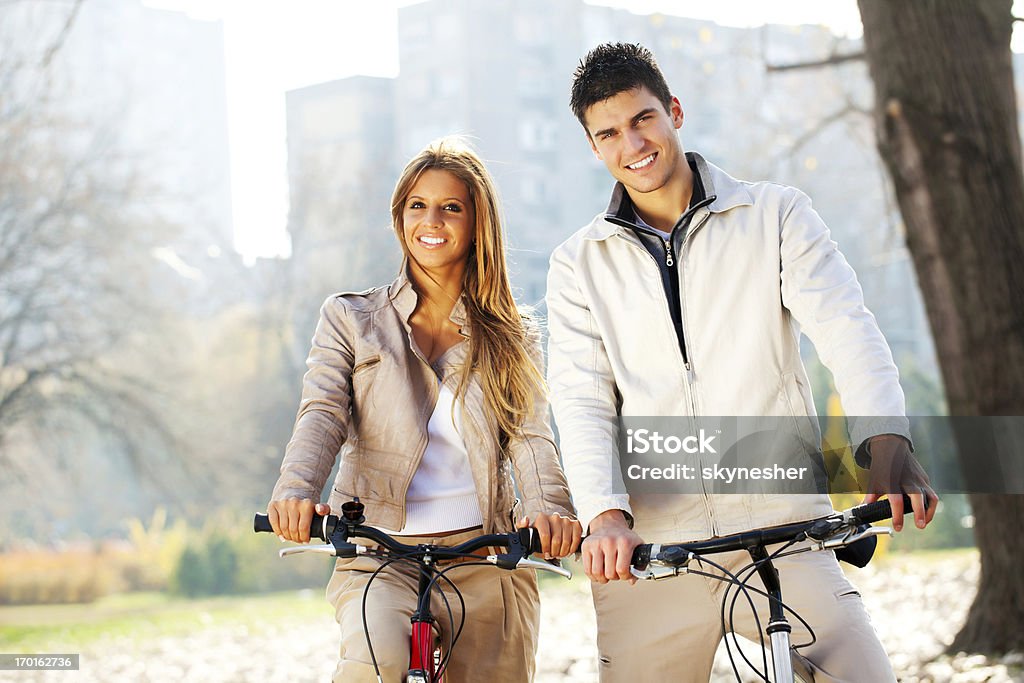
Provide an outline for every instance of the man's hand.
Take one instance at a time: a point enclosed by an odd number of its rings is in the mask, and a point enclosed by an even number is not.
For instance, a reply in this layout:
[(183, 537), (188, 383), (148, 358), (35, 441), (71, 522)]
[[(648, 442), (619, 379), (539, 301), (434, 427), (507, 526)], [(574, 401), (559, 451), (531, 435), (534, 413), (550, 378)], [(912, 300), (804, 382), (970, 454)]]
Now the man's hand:
[(287, 498), (289, 499), (271, 501), (268, 505), (267, 510), (268, 517), (274, 531), (282, 541), (286, 540), (301, 543), (307, 543), (310, 539), (310, 528), (314, 510), (317, 514), (326, 515), (330, 513), (330, 505), (322, 504), (314, 504), (311, 499)]
[[(868, 441), (871, 463), (869, 474), (868, 492), (863, 501), (867, 503), (875, 502), (883, 495), (888, 495), (893, 515), (892, 519), (894, 531), (902, 531), (904, 509), (901, 492), (907, 493), (911, 500), (916, 526), (923, 529), (931, 522), (937, 509), (938, 497), (930, 485), (929, 477), (911, 452), (909, 442), (901, 435), (885, 434), (872, 437)], [(925, 511), (925, 499), (929, 501)]]
[(633, 550), (645, 541), (630, 529), (621, 510), (607, 510), (596, 517), (590, 524), (590, 533), (583, 541), (581, 548), (584, 571), (593, 582), (604, 584), (613, 580), (628, 580), (632, 584), (638, 580), (629, 573)]
[[(541, 551), (546, 559), (561, 558), (575, 552), (579, 545), (582, 532), (581, 526), (579, 522), (555, 513), (540, 515), (532, 525), (535, 528), (540, 538), (542, 547)], [(532, 526), (528, 517), (523, 517), (517, 525), (517, 529)]]

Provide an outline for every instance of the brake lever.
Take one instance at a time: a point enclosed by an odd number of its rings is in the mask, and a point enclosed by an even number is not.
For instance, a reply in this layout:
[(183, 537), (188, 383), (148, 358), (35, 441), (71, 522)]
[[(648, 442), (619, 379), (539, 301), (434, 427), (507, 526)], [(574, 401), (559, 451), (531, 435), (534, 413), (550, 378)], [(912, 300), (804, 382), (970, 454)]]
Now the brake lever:
[(556, 565), (543, 561), (534, 560), (529, 558), (520, 558), (516, 564), (516, 568), (532, 568), (538, 570), (548, 571), (560, 575), (567, 579), (572, 579), (572, 572), (560, 565)]
[(890, 527), (884, 526), (867, 526), (855, 529), (851, 529), (844, 534), (823, 540), (817, 544), (821, 550), (825, 550), (834, 549), (853, 544), (865, 538), (884, 535), (893, 536), (894, 532)]
[(652, 580), (656, 581), (687, 574), (689, 574), (688, 565), (678, 566), (670, 566), (649, 564), (647, 568), (643, 570), (638, 570), (631, 566), (630, 573), (639, 580)]
[(320, 545), (306, 545), (284, 548), (279, 550), (279, 557), (284, 557), (297, 554), (305, 553), (324, 554), (336, 556), (337, 550), (333, 544), (324, 544)]
[(511, 570), (521, 568), (532, 568), (538, 570), (549, 571), (560, 575), (571, 580), (572, 572), (558, 565), (554, 565), (520, 556), (518, 557), (512, 554), (493, 554), (485, 557), (486, 561), (499, 567)]
[(346, 558), (350, 558), (354, 557), (358, 554), (363, 554), (367, 552), (365, 547), (350, 543), (346, 542), (336, 545), (332, 543), (317, 545), (303, 545), (285, 548), (279, 550), (279, 557), (282, 557), (309, 552), (315, 554), (324, 554), (337, 557)]

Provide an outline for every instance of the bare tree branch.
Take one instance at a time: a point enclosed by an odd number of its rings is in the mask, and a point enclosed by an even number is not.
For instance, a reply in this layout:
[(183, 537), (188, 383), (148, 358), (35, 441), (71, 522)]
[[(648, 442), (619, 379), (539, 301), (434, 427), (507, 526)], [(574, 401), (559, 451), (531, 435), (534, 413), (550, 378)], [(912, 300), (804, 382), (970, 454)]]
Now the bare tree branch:
[(772, 73), (800, 70), (813, 69), (836, 65), (853, 61), (861, 61), (865, 59), (865, 53), (861, 51), (859, 52), (844, 54), (834, 54), (824, 59), (786, 64), (766, 64), (766, 71)]
[(52, 60), (63, 45), (74, 23), (82, 4), (82, 0), (75, 0), (74, 4), (69, 13), (60, 32), (54, 41), (46, 50), (41, 61), (41, 65), (43, 69), (48, 68)]
[(870, 116), (870, 113), (858, 107), (851, 102), (847, 102), (845, 106), (819, 120), (812, 126), (799, 135), (793, 142), (777, 152), (774, 156), (775, 161), (792, 156), (797, 151), (815, 138), (831, 125), (844, 119), (853, 114)]

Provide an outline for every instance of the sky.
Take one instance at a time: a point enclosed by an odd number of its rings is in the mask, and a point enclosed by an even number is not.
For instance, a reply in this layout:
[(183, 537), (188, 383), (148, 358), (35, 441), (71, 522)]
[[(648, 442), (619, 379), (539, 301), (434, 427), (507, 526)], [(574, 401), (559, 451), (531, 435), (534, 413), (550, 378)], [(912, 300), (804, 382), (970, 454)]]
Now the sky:
[[(247, 260), (287, 254), (287, 194), (284, 92), (292, 89), (354, 75), (393, 77), (398, 73), (397, 15), (400, 6), (415, 4), (416, 0), (376, 0), (372, 3), (331, 0), (267, 0), (256, 4), (245, 0), (143, 0), (146, 6), (182, 11), (197, 19), (223, 21), (233, 210), (236, 248)], [(826, 25), (838, 34), (856, 38), (862, 31), (856, 0), (714, 0), (587, 0), (588, 4), (619, 7), (641, 14), (660, 13), (711, 20), (726, 26), (757, 26), (765, 23)]]

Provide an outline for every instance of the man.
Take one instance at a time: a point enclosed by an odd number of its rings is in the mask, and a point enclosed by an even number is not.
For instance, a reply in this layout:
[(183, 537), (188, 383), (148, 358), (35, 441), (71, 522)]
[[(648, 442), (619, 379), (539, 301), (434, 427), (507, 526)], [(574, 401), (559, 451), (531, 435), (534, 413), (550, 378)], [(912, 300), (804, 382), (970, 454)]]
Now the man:
[[(799, 333), (806, 333), (833, 374), (847, 415), (876, 417), (853, 422), (852, 435), (861, 464), (871, 463), (868, 502), (899, 488), (910, 492), (916, 525), (922, 529), (932, 518), (937, 498), (912, 454), (903, 397), (890, 351), (864, 301), (855, 276), (805, 195), (780, 184), (739, 182), (695, 153), (684, 153), (678, 134), (684, 115), (649, 51), (639, 45), (604, 44), (589, 52), (574, 74), (571, 104), (593, 150), (617, 182), (608, 209), (558, 247), (551, 257), (547, 298), (550, 332), (549, 383), (566, 472), (587, 537), (582, 546), (584, 569), (593, 582), (602, 681), (651, 680), (708, 680), (721, 633), (719, 612), (724, 583), (697, 576), (635, 584), (629, 572), (630, 552), (641, 543), (697, 540), (818, 517), (832, 511), (827, 495), (626, 494), (617, 465), (617, 419), (626, 416), (814, 416), (809, 384), (799, 356)], [(893, 673), (857, 593), (843, 575), (832, 553), (814, 552), (777, 560), (785, 602), (811, 624), (817, 641), (800, 651), (799, 662), (816, 671), (816, 680), (893, 681)], [(750, 610), (737, 610), (734, 630), (756, 641), (760, 631)], [(750, 560), (742, 553), (720, 556), (722, 565), (734, 572)], [(793, 644), (812, 640), (804, 627), (793, 617)], [(892, 498), (896, 530), (902, 526), (902, 500)], [(766, 624), (767, 605), (755, 600)]]

